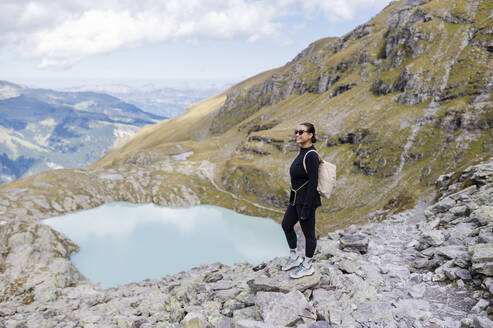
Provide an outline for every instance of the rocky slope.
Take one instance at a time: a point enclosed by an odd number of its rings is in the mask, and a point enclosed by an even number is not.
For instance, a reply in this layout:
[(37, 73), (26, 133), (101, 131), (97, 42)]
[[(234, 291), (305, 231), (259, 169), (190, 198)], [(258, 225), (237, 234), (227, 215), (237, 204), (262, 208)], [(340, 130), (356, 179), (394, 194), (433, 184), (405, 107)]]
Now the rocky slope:
[[(275, 326), (362, 327), (366, 326), (415, 327), (489, 327), (491, 310), (491, 190), (492, 114), (492, 1), (480, 0), (404, 0), (391, 3), (381, 14), (341, 38), (329, 38), (315, 42), (285, 66), (259, 74), (214, 97), (190, 107), (183, 115), (140, 130), (130, 141), (114, 149), (87, 170), (52, 170), (0, 186), (1, 289), (3, 297), (0, 309), (4, 325), (87, 326), (203, 326), (270, 327)], [(320, 153), (338, 166), (338, 183), (334, 196), (317, 211), (318, 251), (316, 256), (318, 275), (299, 281), (291, 281), (278, 268), (283, 259), (275, 259), (255, 268), (243, 262), (231, 267), (216, 264), (151, 281), (145, 281), (103, 291), (83, 278), (68, 259), (78, 246), (59, 233), (40, 223), (40, 219), (114, 201), (153, 202), (163, 205), (216, 204), (244, 213), (281, 219), (286, 205), (289, 186), (288, 168), (298, 149), (292, 138), (293, 127), (303, 121), (315, 122), (320, 140), (316, 145)], [(422, 208), (434, 198), (437, 178), (442, 188), (438, 205)], [(369, 217), (373, 223), (360, 227), (351, 224), (368, 222)], [(486, 164), (461, 170), (483, 160)]]
[[(276, 258), (254, 266), (244, 262), (229, 266), (218, 263), (198, 266), (188, 271), (156, 279), (137, 282), (103, 290), (83, 277), (70, 262), (69, 255), (79, 250), (78, 246), (61, 234), (39, 222), (7, 221), (0, 224), (1, 274), (0, 327), (266, 327), (492, 327), (493, 308), (493, 193), (493, 159), (440, 177), (437, 182), (438, 187), (437, 202), (430, 206), (420, 203), (414, 208), (379, 221), (380, 212), (369, 216), (369, 224), (334, 231), (319, 238), (315, 255), (316, 274), (299, 279), (291, 279), (279, 268), (286, 259)], [(298, 251), (303, 252), (302, 239)]]
[(132, 105), (110, 96), (93, 92), (62, 92), (45, 89), (33, 89), (0, 80), (0, 183), (7, 182), (45, 170), (56, 168), (84, 168), (104, 154), (108, 149), (132, 135), (142, 126), (155, 123), (164, 119), (164, 117), (147, 113)]

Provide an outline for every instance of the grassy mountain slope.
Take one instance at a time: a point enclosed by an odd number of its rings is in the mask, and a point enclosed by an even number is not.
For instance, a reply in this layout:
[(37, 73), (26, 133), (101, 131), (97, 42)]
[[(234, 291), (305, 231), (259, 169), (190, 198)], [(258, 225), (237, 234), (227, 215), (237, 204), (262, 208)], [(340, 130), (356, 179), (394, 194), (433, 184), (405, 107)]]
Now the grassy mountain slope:
[[(169, 200), (169, 184), (181, 184), (194, 191), (200, 202), (221, 205), (252, 214), (273, 216), (280, 221), (286, 204), (289, 185), (289, 165), (298, 152), (292, 133), (297, 123), (308, 121), (315, 124), (319, 140), (315, 145), (321, 155), (338, 165), (338, 181), (334, 196), (323, 204), (317, 213), (317, 227), (322, 232), (365, 220), (369, 213), (382, 209), (381, 216), (410, 207), (421, 198), (429, 199), (433, 196), (434, 182), (439, 175), (470, 163), (492, 152), (493, 148), (492, 63), (493, 3), (485, 0), (403, 0), (391, 4), (373, 19), (340, 38), (326, 38), (315, 42), (284, 66), (262, 73), (188, 109), (183, 115), (143, 129), (126, 143), (112, 150), (90, 167), (88, 172), (110, 170), (131, 176), (137, 171), (160, 177), (163, 164), (173, 166), (176, 173), (158, 181)], [(210, 180), (201, 182), (180, 170), (182, 162), (169, 161), (171, 155), (193, 151), (187, 162), (191, 170), (200, 168), (199, 163), (211, 163)], [(227, 192), (215, 192), (209, 183), (214, 183)], [(16, 186), (28, 186), (21, 181)], [(272, 210), (261, 209), (258, 204)]]

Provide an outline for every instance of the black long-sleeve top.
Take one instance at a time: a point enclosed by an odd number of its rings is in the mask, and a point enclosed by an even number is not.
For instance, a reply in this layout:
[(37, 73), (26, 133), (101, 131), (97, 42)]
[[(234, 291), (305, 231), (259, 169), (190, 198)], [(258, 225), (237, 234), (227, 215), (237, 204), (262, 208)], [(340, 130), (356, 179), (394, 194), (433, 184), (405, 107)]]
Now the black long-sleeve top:
[(292, 163), (290, 168), (291, 188), (295, 190), (308, 180), (310, 181), (297, 192), (295, 204), (304, 204), (302, 211), (301, 216), (307, 217), (311, 206), (320, 206), (321, 204), (320, 196), (317, 190), (318, 180), (319, 157), (316, 152), (310, 152), (306, 157), (305, 161), (307, 173), (303, 166), (303, 158), (308, 151), (315, 148), (313, 145), (306, 148), (301, 147), (299, 153)]

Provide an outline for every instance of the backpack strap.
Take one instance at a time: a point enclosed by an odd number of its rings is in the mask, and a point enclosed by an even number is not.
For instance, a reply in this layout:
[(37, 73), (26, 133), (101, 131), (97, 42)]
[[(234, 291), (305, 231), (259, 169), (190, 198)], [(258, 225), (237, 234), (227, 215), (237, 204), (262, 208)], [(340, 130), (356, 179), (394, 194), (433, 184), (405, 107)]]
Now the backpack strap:
[(306, 173), (307, 173), (306, 164), (306, 157), (308, 153), (313, 151), (313, 152), (317, 153), (317, 154), (319, 158), (319, 162), (320, 160), (320, 156), (316, 150), (312, 149), (313, 150), (309, 150), (304, 156), (303, 161), (303, 165)]
[(301, 185), (301, 186), (296, 189), (291, 188), (291, 190), (295, 192), (296, 193), (298, 191), (310, 181), (308, 179), (306, 182)]

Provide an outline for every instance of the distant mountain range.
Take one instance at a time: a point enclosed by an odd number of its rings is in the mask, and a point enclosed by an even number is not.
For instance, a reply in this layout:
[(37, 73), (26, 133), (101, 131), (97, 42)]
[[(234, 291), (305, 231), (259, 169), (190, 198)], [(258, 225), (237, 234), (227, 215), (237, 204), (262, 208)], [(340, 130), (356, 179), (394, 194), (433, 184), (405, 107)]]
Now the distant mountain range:
[(94, 92), (62, 92), (45, 89), (34, 89), (0, 80), (0, 183), (7, 182), (48, 169), (59, 168), (84, 168), (104, 154), (119, 141), (124, 140), (135, 133), (140, 127), (166, 119), (166, 117), (145, 112), (134, 105), (122, 101), (116, 97)]
[(110, 84), (92, 85), (64, 88), (63, 91), (68, 91), (85, 92), (90, 91), (108, 94), (135, 105), (147, 112), (168, 117), (174, 117), (183, 113), (185, 108), (204, 99), (206, 99), (221, 92), (231, 85), (227, 83), (217, 82), (205, 82), (201, 85), (165, 86), (153, 83), (149, 83), (142, 86), (136, 87), (125, 84)]

